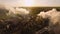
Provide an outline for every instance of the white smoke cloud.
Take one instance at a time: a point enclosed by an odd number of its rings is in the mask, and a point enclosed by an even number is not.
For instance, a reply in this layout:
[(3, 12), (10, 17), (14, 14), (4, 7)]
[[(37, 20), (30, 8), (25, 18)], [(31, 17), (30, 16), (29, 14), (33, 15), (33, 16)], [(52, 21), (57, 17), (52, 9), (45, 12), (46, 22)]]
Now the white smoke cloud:
[(9, 12), (8, 11), (7, 16), (15, 16), (15, 9), (11, 7), (6, 7), (6, 8)]
[(52, 23), (53, 21), (53, 25), (54, 24), (58, 22), (60, 22), (59, 19), (60, 21), (60, 12), (53, 8), (53, 9), (46, 12), (39, 12), (41, 13), (37, 15), (40, 16), (42, 16), (44, 18), (50, 18), (51, 20)]
[(26, 15), (24, 14), (29, 14), (29, 11), (27, 9), (21, 8), (16, 8), (16, 12), (14, 13), (19, 14), (21, 14)]
[(23, 15), (28, 15), (29, 14), (29, 10), (28, 10), (24, 8), (16, 8), (18, 7), (15, 8), (11, 6), (4, 5), (0, 5), (0, 9), (4, 9), (8, 11), (9, 12), (5, 14), (8, 16), (16, 16), (17, 14), (21, 15), (25, 16)]
[(38, 16), (42, 16), (42, 18), (48, 18), (50, 16), (46, 14), (47, 13), (43, 11), (39, 13)]
[(42, 16), (44, 18), (49, 18), (50, 19), (49, 26), (51, 26), (53, 29), (55, 33), (55, 34), (59, 33), (60, 34), (60, 12), (55, 9), (51, 9), (53, 10), (50, 10), (46, 12), (39, 12), (41, 13), (37, 15), (40, 16)]
[(25, 15), (29, 14), (29, 11), (26, 9), (22, 8), (18, 8), (8, 7), (9, 8), (5, 8), (9, 10), (9, 13), (7, 13), (8, 17), (9, 15), (14, 16), (17, 14), (21, 15)]

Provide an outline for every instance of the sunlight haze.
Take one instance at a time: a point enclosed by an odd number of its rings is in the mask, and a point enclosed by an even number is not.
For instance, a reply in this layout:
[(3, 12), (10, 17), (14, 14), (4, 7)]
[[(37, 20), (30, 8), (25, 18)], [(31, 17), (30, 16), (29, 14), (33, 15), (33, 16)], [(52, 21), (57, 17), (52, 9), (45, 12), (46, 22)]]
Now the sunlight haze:
[(60, 6), (60, 0), (0, 0), (0, 4), (3, 4), (11, 6)]

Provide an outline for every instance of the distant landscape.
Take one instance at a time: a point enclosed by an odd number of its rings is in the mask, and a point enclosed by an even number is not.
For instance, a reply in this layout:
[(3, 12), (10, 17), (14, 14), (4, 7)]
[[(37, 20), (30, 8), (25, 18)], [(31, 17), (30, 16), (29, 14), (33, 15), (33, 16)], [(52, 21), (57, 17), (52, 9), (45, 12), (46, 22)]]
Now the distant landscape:
[(59, 22), (60, 18), (60, 7), (11, 7), (7, 9), (5, 8), (1, 9), (3, 8), (0, 8), (0, 34), (60, 34), (60, 28), (59, 30), (60, 24), (60, 20)]

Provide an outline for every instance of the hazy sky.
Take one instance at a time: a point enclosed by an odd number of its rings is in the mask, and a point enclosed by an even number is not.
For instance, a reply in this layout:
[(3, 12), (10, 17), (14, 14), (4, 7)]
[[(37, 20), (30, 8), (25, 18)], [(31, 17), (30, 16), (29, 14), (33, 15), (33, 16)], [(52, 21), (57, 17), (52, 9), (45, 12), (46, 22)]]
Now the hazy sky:
[(60, 6), (60, 0), (0, 0), (0, 4), (5, 4), (13, 6), (28, 6), (26, 5), (31, 6)]

